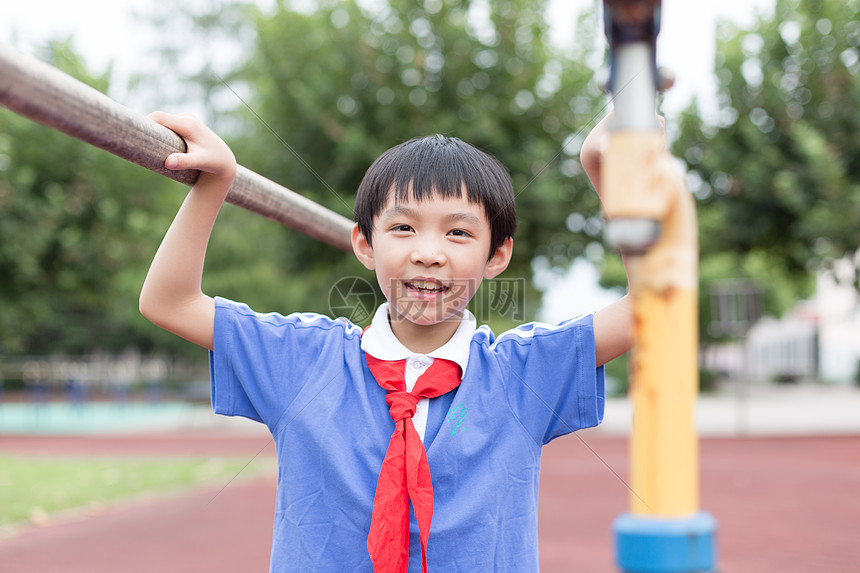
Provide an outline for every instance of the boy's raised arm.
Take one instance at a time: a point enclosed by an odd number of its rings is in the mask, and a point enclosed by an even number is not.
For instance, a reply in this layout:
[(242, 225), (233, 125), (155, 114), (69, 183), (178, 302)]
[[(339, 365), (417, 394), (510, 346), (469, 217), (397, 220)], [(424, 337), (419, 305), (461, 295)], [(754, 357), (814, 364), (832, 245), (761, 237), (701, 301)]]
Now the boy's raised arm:
[(216, 217), (236, 174), (236, 161), (228, 146), (213, 132), (190, 114), (172, 115), (154, 111), (149, 117), (185, 138), (188, 148), (186, 153), (172, 154), (165, 161), (165, 168), (177, 170), (198, 169), (201, 173), (170, 226), (153, 260), (141, 291), (139, 305), (141, 313), (154, 324), (205, 348), (212, 349), (215, 311), (214, 299), (204, 294), (201, 285), (206, 249)]

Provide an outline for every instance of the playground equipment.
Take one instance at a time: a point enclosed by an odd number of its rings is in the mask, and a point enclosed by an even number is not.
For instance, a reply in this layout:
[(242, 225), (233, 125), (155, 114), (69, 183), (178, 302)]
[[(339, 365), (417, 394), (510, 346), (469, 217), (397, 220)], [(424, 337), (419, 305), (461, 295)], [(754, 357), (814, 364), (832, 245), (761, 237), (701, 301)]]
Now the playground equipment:
[[(186, 151), (185, 142), (170, 130), (114, 101), (107, 96), (45, 63), (0, 44), (0, 104), (15, 112), (187, 185), (192, 185), (199, 175), (199, 171), (171, 171), (164, 168), (164, 161), (170, 153)], [(231, 203), (274, 220), (316, 239), (351, 253), (351, 221), (290, 190), (239, 165), (235, 179), (226, 200)]]
[(656, 65), (656, 40), (660, 23), (661, 0), (604, 0), (604, 21), (611, 54), (609, 87), (614, 97), (614, 117), (601, 169), (608, 242), (626, 255), (632, 271), (630, 289), (634, 307), (634, 341), (630, 373), (630, 394), (634, 410), (630, 452), (630, 510), (614, 521), (617, 565), (626, 573), (679, 573), (710, 571), (715, 568), (715, 518), (699, 509), (698, 443), (693, 416), (698, 386), (697, 270), (698, 262), (697, 224), (693, 198), (686, 190), (682, 168), (666, 151), (661, 127), (656, 118), (656, 93), (661, 82)]

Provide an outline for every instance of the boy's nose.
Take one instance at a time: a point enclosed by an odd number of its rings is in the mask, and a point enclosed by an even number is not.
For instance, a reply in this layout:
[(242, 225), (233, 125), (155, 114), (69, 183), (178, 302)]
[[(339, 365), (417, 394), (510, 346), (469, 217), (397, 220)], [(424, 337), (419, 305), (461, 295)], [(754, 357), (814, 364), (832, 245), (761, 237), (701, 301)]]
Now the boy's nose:
[(447, 260), (445, 253), (437, 241), (430, 239), (425, 239), (417, 242), (411, 254), (411, 263), (427, 266), (440, 266), (445, 264)]

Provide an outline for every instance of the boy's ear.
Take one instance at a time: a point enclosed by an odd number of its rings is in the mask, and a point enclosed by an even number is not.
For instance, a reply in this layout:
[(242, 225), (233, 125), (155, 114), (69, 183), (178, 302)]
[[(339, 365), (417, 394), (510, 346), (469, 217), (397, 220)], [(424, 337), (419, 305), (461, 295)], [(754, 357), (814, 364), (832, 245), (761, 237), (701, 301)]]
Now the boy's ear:
[(484, 278), (490, 279), (494, 278), (506, 269), (510, 262), (512, 254), (513, 244), (512, 238), (508, 237), (494, 252), (487, 263), (484, 274)]
[(373, 255), (373, 250), (368, 240), (360, 230), (357, 222), (353, 227), (351, 237), (353, 251), (359, 261), (369, 270), (375, 270), (375, 265)]

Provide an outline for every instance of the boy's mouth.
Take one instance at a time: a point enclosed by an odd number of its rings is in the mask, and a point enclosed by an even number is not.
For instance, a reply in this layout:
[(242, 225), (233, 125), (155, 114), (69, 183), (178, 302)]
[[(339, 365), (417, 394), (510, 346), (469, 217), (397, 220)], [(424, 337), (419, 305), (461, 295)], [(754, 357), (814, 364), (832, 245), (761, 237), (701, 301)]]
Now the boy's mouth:
[(407, 289), (415, 291), (419, 293), (436, 294), (444, 292), (449, 288), (439, 282), (420, 279), (414, 279), (404, 283)]

